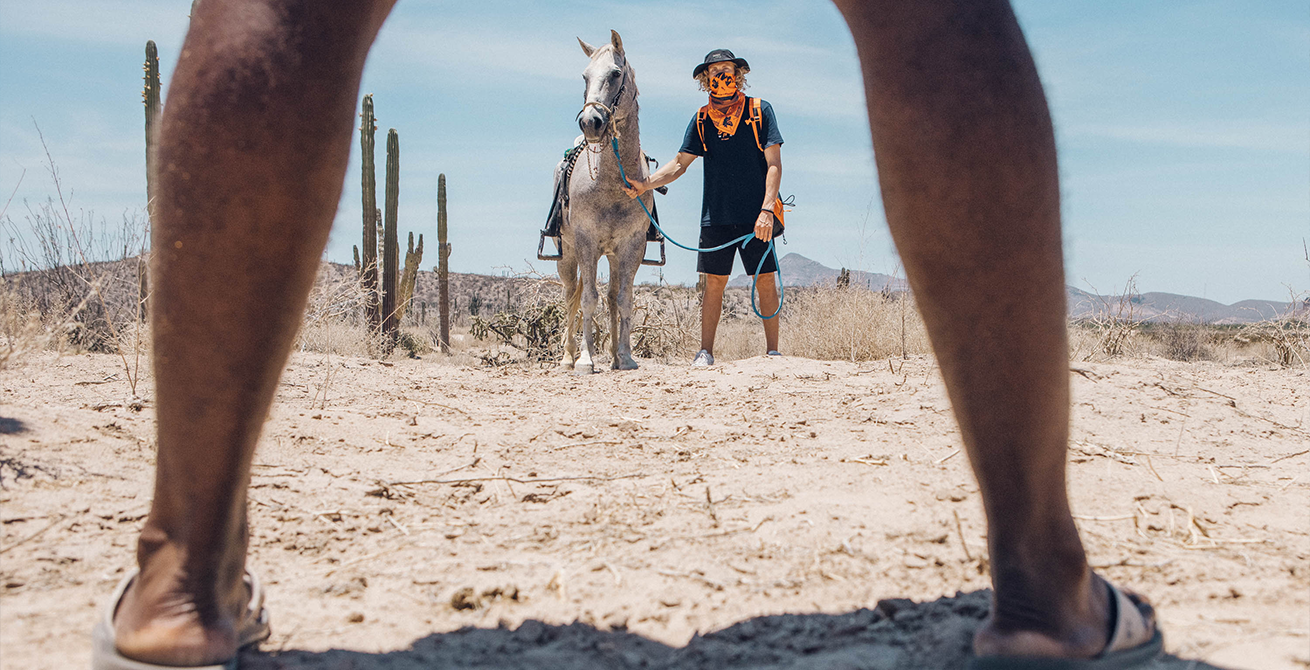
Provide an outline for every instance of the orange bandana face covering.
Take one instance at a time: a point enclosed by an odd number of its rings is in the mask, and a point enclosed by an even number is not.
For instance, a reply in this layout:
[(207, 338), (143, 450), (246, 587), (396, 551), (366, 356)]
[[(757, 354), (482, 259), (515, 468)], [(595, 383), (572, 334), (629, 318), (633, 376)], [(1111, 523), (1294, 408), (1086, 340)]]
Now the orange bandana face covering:
[(744, 97), (738, 91), (734, 76), (729, 73), (719, 73), (710, 77), (709, 82), (710, 99), (707, 107), (708, 115), (721, 136), (732, 136), (739, 127), (744, 109)]
[(709, 92), (711, 96), (719, 98), (728, 98), (736, 95), (738, 88), (733, 74), (721, 72), (713, 75), (709, 79)]

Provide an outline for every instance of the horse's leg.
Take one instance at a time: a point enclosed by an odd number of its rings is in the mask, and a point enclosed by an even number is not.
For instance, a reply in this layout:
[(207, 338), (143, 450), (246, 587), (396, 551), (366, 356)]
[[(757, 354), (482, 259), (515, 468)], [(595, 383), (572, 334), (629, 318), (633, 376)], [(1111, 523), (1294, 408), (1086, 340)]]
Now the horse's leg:
[(610, 351), (612, 359), (611, 369), (619, 370), (619, 326), (618, 295), (621, 282), (618, 278), (616, 255), (610, 254), (606, 256), (609, 266), (610, 281), (607, 286), (607, 302), (610, 325)]
[(613, 343), (613, 368), (620, 370), (633, 370), (639, 367), (632, 355), (631, 334), (635, 276), (640, 266), (645, 250), (645, 233), (644, 228), (641, 234), (632, 238), (619, 252), (610, 257), (610, 306), (612, 317)]
[(581, 321), (580, 326), (582, 330), (584, 346), (580, 352), (574, 367), (575, 374), (582, 375), (594, 373), (595, 339), (594, 318), (598, 301), (598, 292), (596, 286), (597, 267), (598, 259), (594, 243), (589, 240), (579, 239), (575, 245), (575, 252), (578, 265), (580, 285), (578, 289), (581, 295)]
[(563, 289), (564, 317), (563, 354), (558, 367), (562, 370), (572, 370), (578, 355), (575, 337), (577, 332), (579, 301), (578, 261), (570, 249), (563, 249), (563, 259), (557, 262), (557, 267)]

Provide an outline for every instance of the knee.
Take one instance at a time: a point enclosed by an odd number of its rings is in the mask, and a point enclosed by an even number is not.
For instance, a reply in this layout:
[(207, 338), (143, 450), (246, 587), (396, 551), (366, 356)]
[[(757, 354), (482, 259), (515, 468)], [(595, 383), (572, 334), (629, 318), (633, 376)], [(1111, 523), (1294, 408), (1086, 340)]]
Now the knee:
[(720, 294), (724, 291), (729, 280), (729, 276), (725, 275), (716, 275), (706, 274), (706, 291), (716, 294)]

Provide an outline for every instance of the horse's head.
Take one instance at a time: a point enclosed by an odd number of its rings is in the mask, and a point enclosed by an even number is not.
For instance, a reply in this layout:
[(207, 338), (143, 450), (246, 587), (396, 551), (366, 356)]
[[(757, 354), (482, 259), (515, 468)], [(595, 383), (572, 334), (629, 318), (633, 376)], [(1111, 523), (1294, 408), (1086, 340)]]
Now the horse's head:
[(591, 59), (583, 74), (585, 83), (584, 106), (577, 118), (581, 131), (588, 142), (599, 142), (610, 127), (624, 115), (618, 110), (624, 99), (637, 94), (619, 34), (611, 30), (611, 43), (600, 47), (593, 47), (579, 38), (579, 42), (585, 54)]

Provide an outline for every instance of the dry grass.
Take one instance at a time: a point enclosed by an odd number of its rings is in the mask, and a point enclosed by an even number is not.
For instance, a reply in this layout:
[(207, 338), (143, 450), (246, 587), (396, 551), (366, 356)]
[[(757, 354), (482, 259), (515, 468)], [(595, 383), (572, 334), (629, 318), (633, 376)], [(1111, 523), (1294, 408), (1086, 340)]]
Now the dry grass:
[(844, 288), (827, 288), (791, 289), (788, 295), (789, 303), (784, 311), (780, 339), (783, 353), (821, 360), (847, 360), (856, 362), (931, 353), (925, 327), (913, 302), (907, 294), (873, 291), (856, 286)]
[[(857, 287), (827, 288), (790, 289), (781, 318), (781, 348), (790, 355), (819, 359), (865, 361), (897, 356), (920, 354), (929, 352), (925, 330), (913, 304), (896, 294), (886, 294)], [(520, 359), (529, 364), (547, 364), (560, 357), (559, 285), (546, 279), (533, 288), (521, 289), (509, 309), (488, 317), (475, 317), (472, 333), (501, 348), (488, 352), (487, 363), (504, 364)], [(634, 354), (666, 363), (688, 362), (700, 346), (700, 294), (692, 287), (665, 285), (636, 287), (632, 334)], [(765, 354), (762, 323), (751, 309), (748, 289), (728, 288), (715, 343), (716, 359), (724, 362)], [(596, 317), (598, 351), (609, 356), (609, 315), (603, 299)]]
[[(22, 239), (12, 221), (0, 218), (11, 241), (0, 259), (0, 369), (32, 350), (87, 351), (117, 354), (133, 379), (145, 368), (149, 335), (143, 310), (145, 254), (112, 258), (140, 247), (145, 238), (144, 221), (128, 216), (117, 230), (92, 226), (89, 214), (74, 218), (52, 201), (28, 210), (29, 229), (37, 231), (35, 239)], [(1310, 365), (1310, 308), (1304, 295), (1294, 295), (1294, 304), (1302, 306), (1284, 317), (1241, 326), (1215, 326), (1180, 320), (1170, 323), (1147, 323), (1134, 318), (1131, 298), (1109, 307), (1105, 318), (1070, 323), (1070, 360), (1094, 361), (1136, 357), (1160, 357), (1183, 361), (1211, 361), (1225, 365), (1273, 364), (1286, 367)], [(561, 312), (558, 281), (538, 276), (502, 277), (452, 274), (452, 351), (441, 359), (460, 365), (503, 364), (550, 366), (560, 355)], [(815, 359), (861, 361), (930, 353), (926, 332), (912, 301), (900, 293), (831, 287), (788, 288), (782, 319), (780, 347), (785, 354)], [(373, 358), (382, 350), (380, 337), (370, 331), (362, 315), (366, 296), (353, 267), (332, 263), (323, 263), (294, 346), (298, 351)], [(689, 361), (699, 347), (700, 295), (693, 286), (636, 286), (632, 341), (636, 356), (674, 364)], [(761, 355), (765, 349), (762, 325), (751, 309), (748, 288), (728, 288), (715, 348), (716, 359), (724, 362)], [(414, 302), (404, 317), (397, 355), (436, 356), (436, 302), (418, 302), (436, 289), (432, 272), (422, 272)], [(597, 320), (597, 342), (602, 356), (609, 356), (609, 318), (603, 298)]]
[(37, 132), (46, 154), (46, 166), (54, 196), (36, 205), (23, 201), (25, 225), (19, 227), (9, 215), (13, 194), (0, 210), (0, 229), (7, 241), (0, 255), (0, 369), (28, 351), (56, 348), (117, 354), (134, 396), (142, 369), (142, 352), (148, 337), (144, 324), (148, 290), (145, 280), (148, 257), (149, 223), (141, 212), (125, 213), (119, 226), (112, 226), (89, 210), (74, 209), (66, 198), (59, 172), (38, 127)]
[[(8, 246), (0, 255), (0, 368), (28, 352), (43, 350), (118, 354), (130, 380), (135, 380), (141, 366), (140, 358), (149, 339), (145, 319), (146, 288), (143, 283), (148, 256), (138, 251), (145, 240), (145, 221), (129, 217), (124, 218), (123, 235), (135, 235), (130, 242), (105, 248), (93, 233), (106, 225), (92, 225), (89, 214), (71, 223), (46, 203), (29, 215), (28, 236), (20, 235), (18, 226), (8, 218), (0, 219), (0, 226), (8, 238)], [(67, 232), (75, 225), (84, 235)], [(90, 243), (99, 247), (94, 251), (85, 250)]]

